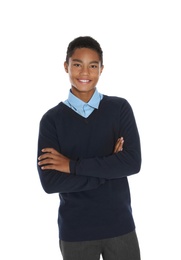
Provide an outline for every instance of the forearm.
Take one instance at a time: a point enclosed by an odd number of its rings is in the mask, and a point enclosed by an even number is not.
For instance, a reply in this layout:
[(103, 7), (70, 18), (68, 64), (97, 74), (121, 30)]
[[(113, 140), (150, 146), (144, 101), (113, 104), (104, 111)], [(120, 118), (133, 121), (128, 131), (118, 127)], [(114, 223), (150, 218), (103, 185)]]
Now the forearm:
[(86, 159), (82, 159), (77, 161), (71, 161), (70, 164), (70, 171), (78, 176), (86, 176), (97, 177), (107, 179), (113, 179), (120, 178), (134, 174), (138, 173), (140, 171), (141, 163), (141, 156), (140, 149), (138, 149), (137, 153), (136, 151), (128, 152), (127, 151), (123, 149), (123, 151), (118, 153), (113, 154), (109, 156), (103, 157), (99, 157)]
[[(99, 186), (105, 182), (105, 180), (98, 178), (83, 176), (76, 176), (73, 174), (68, 174), (57, 170), (51, 169), (46, 170), (42, 169), (42, 165), (37, 165), (39, 175), (42, 186), (46, 193), (56, 193), (75, 192), (84, 191), (98, 188)], [(56, 130), (56, 129), (53, 124), (46, 119), (41, 121), (40, 124), (39, 136), (38, 141), (38, 149), (37, 156), (38, 158), (42, 156), (42, 149), (49, 147), (53, 148), (57, 151), (60, 151), (59, 143), (57, 139)], [(37, 162), (38, 164), (39, 162), (39, 158)]]
[(141, 148), (139, 135), (136, 124), (134, 118), (132, 118), (126, 128), (121, 130), (121, 134), (123, 134), (124, 140), (124, 146), (122, 150), (106, 156), (99, 157), (80, 159), (76, 161), (70, 160), (70, 172), (75, 174), (78, 176), (82, 176), (97, 177), (109, 180), (112, 179), (120, 178), (128, 176), (135, 174), (139, 172), (141, 167)]
[(61, 193), (78, 192), (95, 189), (101, 185), (106, 181), (103, 179), (98, 178), (83, 176), (78, 176), (71, 174), (67, 174), (63, 173), (53, 170), (48, 170), (42, 171), (40, 167), (38, 165), (38, 170), (42, 186), (45, 192), (49, 193)]

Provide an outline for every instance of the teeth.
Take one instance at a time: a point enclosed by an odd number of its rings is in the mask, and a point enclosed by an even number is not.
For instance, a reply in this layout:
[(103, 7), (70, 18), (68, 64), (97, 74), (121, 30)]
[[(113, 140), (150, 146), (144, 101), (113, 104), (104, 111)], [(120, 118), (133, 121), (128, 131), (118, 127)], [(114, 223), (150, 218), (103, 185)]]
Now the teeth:
[(80, 82), (86, 83), (90, 81), (88, 80), (80, 80)]

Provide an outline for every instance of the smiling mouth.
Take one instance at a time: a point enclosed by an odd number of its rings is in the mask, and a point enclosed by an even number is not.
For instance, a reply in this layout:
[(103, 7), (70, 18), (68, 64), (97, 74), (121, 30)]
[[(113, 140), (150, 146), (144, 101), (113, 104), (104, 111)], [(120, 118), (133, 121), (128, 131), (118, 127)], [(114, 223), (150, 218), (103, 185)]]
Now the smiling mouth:
[(82, 79), (77, 80), (82, 83), (89, 83), (90, 81), (91, 80)]

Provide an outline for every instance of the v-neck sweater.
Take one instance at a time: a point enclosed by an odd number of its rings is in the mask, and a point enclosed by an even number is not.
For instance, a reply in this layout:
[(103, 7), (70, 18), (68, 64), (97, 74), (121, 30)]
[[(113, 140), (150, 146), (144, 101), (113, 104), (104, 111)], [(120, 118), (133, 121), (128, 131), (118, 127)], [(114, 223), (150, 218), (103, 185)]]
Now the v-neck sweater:
[[(111, 238), (129, 233), (135, 229), (135, 225), (132, 212), (130, 193), (128, 181), (127, 177), (140, 171), (141, 163), (141, 152), (139, 135), (133, 111), (127, 100), (119, 97), (112, 97), (104, 95), (100, 103), (99, 108), (93, 111), (89, 117), (85, 118), (78, 114), (62, 102), (45, 113), (40, 122), (38, 145), (38, 157), (41, 153), (41, 150), (46, 147), (50, 147), (55, 149), (64, 155), (71, 159), (70, 164), (70, 174), (65, 173), (53, 170), (43, 170), (37, 165), (42, 186), (47, 193), (59, 193), (60, 203), (58, 216), (59, 236), (59, 240), (70, 241), (84, 241)], [(116, 153), (113, 152), (116, 141), (120, 137), (124, 137), (124, 143), (123, 151)]]

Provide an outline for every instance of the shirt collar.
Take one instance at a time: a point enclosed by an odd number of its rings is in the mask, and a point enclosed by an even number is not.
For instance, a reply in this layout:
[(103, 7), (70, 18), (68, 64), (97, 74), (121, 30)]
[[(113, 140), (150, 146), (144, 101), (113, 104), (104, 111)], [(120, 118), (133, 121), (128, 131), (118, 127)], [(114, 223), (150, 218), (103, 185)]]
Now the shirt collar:
[(78, 111), (83, 109), (84, 105), (86, 104), (95, 109), (98, 109), (99, 105), (100, 102), (103, 96), (103, 95), (98, 92), (97, 89), (96, 89), (92, 97), (89, 101), (90, 102), (86, 103), (78, 98), (74, 95), (73, 94), (71, 91), (69, 91), (68, 100), (67, 100), (71, 107), (75, 107), (73, 108)]

